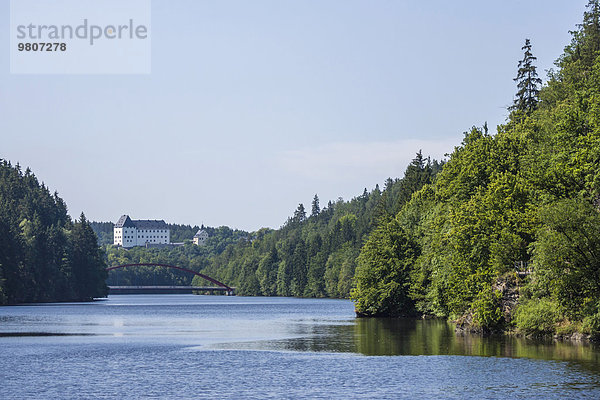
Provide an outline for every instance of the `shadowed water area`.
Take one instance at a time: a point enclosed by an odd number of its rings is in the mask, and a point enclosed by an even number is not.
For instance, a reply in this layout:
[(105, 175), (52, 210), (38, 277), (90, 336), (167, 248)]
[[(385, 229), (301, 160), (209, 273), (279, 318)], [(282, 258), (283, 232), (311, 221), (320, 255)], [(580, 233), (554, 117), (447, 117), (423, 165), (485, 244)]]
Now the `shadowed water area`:
[(26, 305), (0, 308), (0, 398), (184, 398), (513, 398), (600, 398), (600, 351), (596, 346), (528, 340), (510, 337), (485, 337), (455, 334), (452, 325), (440, 320), (355, 319), (351, 302), (345, 300), (174, 295), (116, 295), (94, 303)]

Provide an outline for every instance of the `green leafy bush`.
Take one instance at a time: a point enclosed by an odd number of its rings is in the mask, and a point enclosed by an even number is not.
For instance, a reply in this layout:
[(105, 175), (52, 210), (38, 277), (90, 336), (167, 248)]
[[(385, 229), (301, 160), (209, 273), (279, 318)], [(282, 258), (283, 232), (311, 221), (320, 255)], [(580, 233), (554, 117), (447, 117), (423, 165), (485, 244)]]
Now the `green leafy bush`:
[(351, 297), (355, 302), (355, 308), (358, 315), (365, 316), (406, 316), (414, 314), (414, 304), (409, 295), (410, 283), (409, 273), (415, 257), (418, 253), (418, 249), (399, 224), (398, 220), (394, 219), (377, 228), (369, 238), (359, 255), (355, 278), (355, 287), (351, 293)]
[(585, 333), (590, 334), (596, 338), (600, 337), (600, 304), (598, 304), (596, 313), (588, 316), (583, 319), (583, 323), (582, 330)]
[(561, 318), (561, 316), (556, 303), (548, 299), (540, 299), (538, 300), (531, 300), (523, 304), (517, 309), (515, 321), (518, 329), (522, 332), (528, 334), (533, 334), (554, 333), (556, 324)]
[(476, 298), (473, 302), (472, 306), (475, 318), (475, 323), (480, 327), (486, 329), (494, 329), (500, 327), (504, 320), (500, 302), (502, 295), (499, 291), (495, 291), (489, 285), (486, 288), (479, 292)]

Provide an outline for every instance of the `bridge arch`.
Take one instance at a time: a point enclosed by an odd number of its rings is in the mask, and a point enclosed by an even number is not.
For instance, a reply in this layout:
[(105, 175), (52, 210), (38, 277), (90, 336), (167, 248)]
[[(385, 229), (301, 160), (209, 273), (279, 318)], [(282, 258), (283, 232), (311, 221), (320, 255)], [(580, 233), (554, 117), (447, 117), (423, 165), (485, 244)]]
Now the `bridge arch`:
[(168, 268), (175, 269), (190, 273), (200, 277), (217, 285), (226, 289), (228, 291), (233, 293), (234, 289), (219, 281), (206, 275), (197, 272), (186, 268), (170, 265), (158, 263), (135, 263), (133, 264), (127, 264), (114, 266), (106, 268), (106, 271), (129, 267), (150, 266), (156, 266)]

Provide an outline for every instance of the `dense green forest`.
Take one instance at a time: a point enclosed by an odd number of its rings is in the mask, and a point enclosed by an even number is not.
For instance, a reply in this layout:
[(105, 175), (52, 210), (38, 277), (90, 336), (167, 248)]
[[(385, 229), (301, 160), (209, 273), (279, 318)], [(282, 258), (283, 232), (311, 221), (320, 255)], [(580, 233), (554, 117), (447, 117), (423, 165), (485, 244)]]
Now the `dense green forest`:
[[(461, 145), (455, 148), (440, 174), (416, 193), (394, 217), (380, 224), (360, 252), (352, 296), (358, 312), (367, 315), (401, 315), (417, 313), (450, 317), (467, 326), (484, 330), (502, 330), (516, 328), (521, 332), (569, 334), (573, 332), (600, 333), (600, 58), (600, 6), (598, 0), (591, 0), (582, 21), (543, 87), (537, 74), (530, 40), (525, 42), (523, 59), (519, 62), (516, 80), (518, 91), (508, 120), (493, 136), (485, 128), (474, 128), (465, 135)], [(515, 273), (515, 265), (525, 270), (523, 275)]]
[(238, 288), (240, 294), (257, 295), (352, 297), (359, 315), (370, 316), (430, 315), (451, 318), (469, 329), (488, 330), (517, 329), (522, 332), (568, 334), (574, 332), (598, 334), (600, 327), (600, 134), (600, 8), (598, 0), (591, 0), (578, 29), (543, 86), (538, 76), (531, 42), (526, 39), (515, 80), (518, 89), (507, 121), (493, 135), (484, 124), (465, 133), (463, 141), (451, 153), (446, 163), (431, 161), (418, 154), (401, 179), (387, 181), (384, 188), (364, 193), (348, 202), (330, 202), (321, 210), (317, 195), (309, 211), (301, 204), (280, 230), (256, 231), (253, 240), (232, 245), (210, 259), (202, 271)]
[(110, 222), (100, 222), (90, 221), (90, 225), (93, 230), (98, 238), (98, 245), (103, 246), (114, 243), (113, 238), (113, 233), (114, 223)]
[(103, 297), (107, 295), (105, 264), (105, 257), (97, 243), (97, 238), (83, 214), (79, 220), (72, 221), (67, 212), (66, 204), (56, 193), (51, 194), (45, 184), (40, 184), (34, 174), (28, 168), (24, 173), (19, 165), (13, 166), (7, 160), (0, 160), (0, 304), (10, 304), (26, 302), (67, 301), (89, 300), (96, 297)]

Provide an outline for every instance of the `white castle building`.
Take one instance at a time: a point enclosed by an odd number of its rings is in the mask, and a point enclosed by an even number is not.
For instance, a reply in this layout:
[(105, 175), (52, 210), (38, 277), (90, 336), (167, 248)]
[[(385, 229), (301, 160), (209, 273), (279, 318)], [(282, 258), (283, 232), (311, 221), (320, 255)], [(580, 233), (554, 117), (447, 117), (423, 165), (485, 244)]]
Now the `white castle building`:
[(170, 244), (170, 230), (164, 220), (131, 220), (128, 215), (122, 215), (114, 226), (114, 245), (118, 245), (127, 248), (137, 246), (143, 246), (155, 244)]

